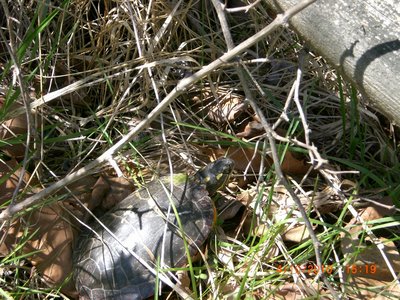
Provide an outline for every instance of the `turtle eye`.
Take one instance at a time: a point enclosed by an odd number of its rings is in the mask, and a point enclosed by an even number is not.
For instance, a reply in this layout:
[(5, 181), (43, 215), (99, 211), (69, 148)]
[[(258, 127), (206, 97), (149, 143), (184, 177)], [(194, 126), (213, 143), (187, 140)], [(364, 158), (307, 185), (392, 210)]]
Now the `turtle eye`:
[(223, 176), (225, 175), (222, 173), (218, 173), (220, 174), (216, 174), (216, 180), (219, 181), (222, 177)]

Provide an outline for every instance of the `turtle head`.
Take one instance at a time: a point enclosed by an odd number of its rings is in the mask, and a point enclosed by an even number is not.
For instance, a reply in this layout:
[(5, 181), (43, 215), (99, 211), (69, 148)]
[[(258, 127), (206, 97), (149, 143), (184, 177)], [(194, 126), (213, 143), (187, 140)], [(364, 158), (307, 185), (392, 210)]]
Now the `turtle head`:
[(226, 158), (220, 158), (215, 161), (209, 164), (205, 167), (197, 172), (195, 175), (195, 179), (196, 183), (207, 186), (205, 187), (211, 196), (216, 193), (218, 189), (222, 188), (224, 186), (233, 170), (234, 164), (233, 160)]

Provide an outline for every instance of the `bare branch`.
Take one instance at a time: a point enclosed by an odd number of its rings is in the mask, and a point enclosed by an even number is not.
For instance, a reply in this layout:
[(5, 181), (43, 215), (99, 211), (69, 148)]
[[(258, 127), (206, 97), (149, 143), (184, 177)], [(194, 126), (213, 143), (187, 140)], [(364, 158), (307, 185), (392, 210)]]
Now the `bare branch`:
[(89, 174), (94, 172), (106, 163), (127, 143), (132, 140), (135, 136), (143, 130), (153, 121), (158, 117), (160, 113), (166, 109), (178, 96), (182, 94), (193, 84), (220, 67), (259, 41), (263, 39), (281, 26), (286, 26), (289, 19), (316, 1), (317, 0), (306, 0), (298, 3), (283, 14), (279, 14), (273, 22), (260, 31), (220, 57), (191, 76), (187, 78), (182, 79), (170, 93), (128, 134), (122, 138), (114, 145), (96, 159), (84, 167), (68, 175), (59, 181), (38, 193), (16, 204), (8, 206), (0, 215), (0, 222), (6, 221), (12, 218), (17, 213), (28, 207), (29, 207), (55, 192), (61, 188), (78, 180)]

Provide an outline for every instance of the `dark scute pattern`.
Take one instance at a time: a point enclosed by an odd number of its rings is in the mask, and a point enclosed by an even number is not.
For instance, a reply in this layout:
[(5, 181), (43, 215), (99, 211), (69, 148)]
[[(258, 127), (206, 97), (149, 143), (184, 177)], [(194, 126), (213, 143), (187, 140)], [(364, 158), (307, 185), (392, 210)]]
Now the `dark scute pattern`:
[[(186, 238), (192, 256), (197, 252), (197, 247), (201, 246), (211, 231), (214, 211), (212, 202), (203, 186), (190, 186), (186, 183), (178, 186), (174, 186), (174, 197), (165, 192), (165, 186), (170, 186), (167, 180), (163, 188), (159, 181), (153, 181), (147, 187), (127, 197), (114, 208), (100, 219), (113, 233), (126, 246), (155, 268), (156, 261), (161, 261), (161, 253), (164, 237), (164, 263), (172, 268), (182, 266), (187, 262), (185, 249), (176, 218), (171, 208), (168, 223), (159, 212), (162, 211), (165, 217), (172, 199), (178, 212), (180, 221), (187, 236)], [(82, 298), (91, 299), (144, 299), (154, 294), (155, 276), (127, 251), (99, 224), (93, 224), (91, 229), (81, 235), (75, 257), (75, 276), (77, 288)], [(165, 236), (164, 231), (167, 223), (167, 228)]]

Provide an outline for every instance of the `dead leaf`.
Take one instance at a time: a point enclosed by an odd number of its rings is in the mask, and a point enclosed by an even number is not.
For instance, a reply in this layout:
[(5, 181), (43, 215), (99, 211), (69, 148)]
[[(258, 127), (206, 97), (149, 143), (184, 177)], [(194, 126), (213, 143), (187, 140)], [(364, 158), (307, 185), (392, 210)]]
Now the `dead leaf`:
[(326, 293), (324, 290), (321, 290), (320, 286), (316, 283), (309, 279), (303, 279), (304, 283), (301, 285), (297, 283), (286, 283), (277, 289), (274, 295), (271, 299), (297, 300), (308, 298), (310, 296), (309, 298), (313, 298), (312, 296), (318, 296), (318, 298), (322, 299)]
[(379, 237), (379, 241), (372, 242), (370, 237), (366, 237), (363, 242), (356, 238), (352, 239), (346, 238), (342, 238), (342, 250), (346, 257), (353, 258), (355, 252), (358, 255), (353, 259), (349, 265), (345, 266), (346, 271), (345, 274), (354, 277), (361, 277), (377, 279), (385, 281), (391, 281), (394, 279), (386, 262), (375, 243), (377, 242), (384, 246), (383, 252), (390, 264), (396, 274), (400, 272), (400, 255), (394, 242), (383, 237)]
[(241, 202), (237, 201), (234, 199), (228, 199), (224, 197), (218, 197), (220, 198), (216, 199), (215, 204), (218, 214), (218, 219), (223, 221), (226, 220), (234, 218), (238, 212), (243, 206)]
[(236, 197), (237, 201), (241, 202), (243, 205), (247, 207), (250, 203), (252, 203), (254, 199), (257, 195), (257, 194), (255, 191), (251, 192), (247, 190), (243, 191), (239, 194)]
[[(76, 233), (71, 225), (70, 221), (64, 212), (63, 207), (61, 203), (54, 203), (50, 205), (43, 207), (39, 210), (36, 210), (18, 219), (7, 229), (0, 232), (4, 238), (4, 242), (0, 248), (1, 255), (7, 255), (15, 246), (20, 244), (22, 239), (27, 235), (35, 234), (27, 241), (21, 251), (25, 254), (36, 252), (28, 258), (43, 276), (48, 283), (54, 286), (61, 284), (71, 274), (72, 268), (72, 254), (73, 240)], [(75, 290), (72, 281), (63, 286), (63, 291), (67, 293), (73, 294)]]
[(284, 159), (281, 165), (282, 170), (285, 174), (294, 175), (305, 175), (309, 170), (311, 166), (304, 160), (306, 159), (299, 159), (300, 156), (296, 152), (286, 151)]
[(67, 198), (62, 201), (65, 207), (72, 212), (74, 216), (80, 220), (85, 221), (88, 219), (88, 215), (87, 210), (82, 207), (81, 203), (88, 209), (91, 211), (98, 205), (92, 196), (92, 190), (97, 180), (94, 176), (86, 176), (81, 180), (73, 183), (67, 186), (68, 190), (63, 189), (57, 192), (56, 195), (63, 195), (67, 193)]
[(261, 224), (254, 226), (254, 227), (252, 231), (251, 230), (252, 235), (260, 237), (264, 236), (269, 230), (270, 232), (270, 226), (269, 226), (266, 224)]
[(376, 203), (371, 203), (369, 207), (367, 207), (361, 215), (363, 219), (363, 220), (367, 221), (374, 220), (388, 216), (392, 215), (396, 212), (396, 208), (393, 204), (393, 202), (391, 198), (387, 196), (380, 198)]
[[(240, 285), (238, 282), (237, 278), (234, 277), (236, 276), (232, 276), (226, 279), (226, 277), (223, 283), (222, 281), (220, 286), (221, 290), (221, 294), (224, 295), (222, 299), (227, 300), (231, 300), (238, 299), (239, 297), (240, 289)], [(252, 298), (245, 298), (250, 300)]]
[(252, 121), (248, 123), (247, 123), (243, 131), (236, 134), (236, 136), (240, 138), (244, 138), (248, 139), (256, 137), (261, 135), (265, 133), (265, 131), (263, 127), (260, 122), (256, 121)]
[[(230, 158), (235, 161), (235, 169), (241, 173), (246, 172), (251, 175), (256, 174), (260, 171), (260, 169), (262, 158), (261, 154), (253, 149), (249, 148), (231, 147), (227, 149), (222, 148), (222, 149), (209, 148), (204, 152), (208, 152), (211, 157), (215, 159), (217, 157), (226, 156)], [(288, 150), (285, 155), (284, 159), (281, 165), (282, 170), (285, 174), (294, 175), (305, 175), (308, 171), (310, 167), (305, 160), (301, 160), (295, 157), (295, 155)], [(267, 155), (264, 159), (264, 165), (267, 171), (273, 164), (272, 158)]]
[[(222, 148), (208, 148), (204, 150), (210, 156), (212, 161), (219, 157), (226, 156), (234, 160), (235, 164), (235, 170), (241, 173), (246, 171), (251, 174), (256, 174), (259, 172), (261, 163), (261, 156), (258, 152), (254, 152), (254, 149), (246, 148), (235, 147), (231, 147), (226, 149)], [(264, 163), (269, 167), (271, 166), (272, 160), (267, 156)]]
[[(9, 177), (4, 182), (0, 184), (0, 205), (11, 198), (14, 191), (17, 186), (18, 181), (21, 174), (21, 169), (17, 168), (18, 162), (14, 159), (7, 161), (0, 161), (0, 179), (4, 179), (7, 175)], [(26, 172), (25, 172), (22, 186), (21, 187), (22, 189), (25, 185), (25, 183), (29, 181), (30, 175)]]
[(367, 278), (355, 276), (347, 279), (347, 285), (346, 290), (348, 296), (353, 296), (354, 299), (371, 300), (369, 299), (377, 300), (396, 299), (400, 299), (400, 287), (396, 281), (389, 283), (389, 282), (377, 279)]
[(93, 202), (91, 210), (99, 205), (102, 210), (108, 210), (132, 193), (134, 190), (133, 184), (126, 179), (122, 177), (113, 177), (106, 175), (101, 175), (97, 181), (93, 188), (92, 195)]
[[(6, 145), (0, 147), (0, 151), (2, 151), (7, 155), (11, 157), (18, 158), (24, 157), (25, 149), (26, 148), (24, 144), (25, 140), (19, 141), (15, 144), (16, 137), (27, 133), (27, 121), (25, 115), (20, 115), (18, 116), (0, 123), (0, 140)], [(9, 111), (15, 110), (13, 109), (23, 108), (23, 106), (19, 104), (13, 104)], [(2, 107), (5, 99), (0, 96), (0, 108)], [(9, 143), (6, 141), (12, 141), (10, 140), (14, 140), (14, 144)], [(32, 127), (36, 124), (31, 124)]]
[[(7, 140), (10, 140), (21, 134), (27, 134), (27, 124), (26, 119), (24, 115), (19, 116), (14, 118), (6, 121), (2, 124), (0, 128), (0, 139), (3, 143), (7, 143)], [(25, 147), (22, 143), (19, 143), (14, 145), (11, 144), (0, 148), (5, 152), (9, 157), (24, 157)]]
[(235, 121), (243, 112), (245, 112), (247, 108), (247, 104), (243, 103), (243, 99), (238, 97), (229, 97), (223, 101), (218, 103), (218, 104), (211, 108), (208, 114), (208, 118), (212, 121), (216, 122), (219, 124)]
[[(349, 266), (345, 266), (346, 270), (345, 274), (354, 277), (362, 277), (376, 279), (386, 281), (393, 281), (393, 276), (384, 257), (385, 255), (396, 274), (400, 272), (400, 254), (394, 242), (384, 237), (378, 237), (376, 241), (364, 231), (362, 225), (358, 225), (357, 221), (354, 217), (346, 227), (348, 234), (342, 234), (341, 246), (344, 256), (351, 259)], [(391, 199), (386, 197), (382, 199), (385, 207), (372, 203), (359, 214), (364, 221), (370, 221), (382, 218), (394, 212), (390, 208), (392, 203)], [(384, 248), (380, 250), (377, 245)], [(353, 256), (356, 252), (357, 256)]]
[(288, 229), (282, 234), (282, 237), (283, 241), (298, 243), (301, 243), (305, 241), (310, 237), (309, 233), (304, 224), (296, 224), (296, 226)]
[(178, 279), (180, 283), (180, 287), (187, 291), (188, 293), (192, 293), (190, 283), (190, 278), (188, 272), (184, 270), (179, 270), (175, 272), (176, 276)]
[[(212, 121), (218, 124), (223, 124), (234, 121), (244, 113), (247, 109), (248, 105), (244, 101), (244, 97), (241, 95), (233, 93), (230, 91), (224, 91), (223, 89), (219, 89), (218, 93), (215, 94), (209, 91), (202, 91), (201, 97), (197, 96), (193, 97), (192, 100), (196, 105), (198, 111), (203, 111), (207, 118)], [(208, 111), (204, 111), (205, 108)]]
[(106, 197), (110, 190), (110, 186), (107, 180), (101, 175), (100, 176), (93, 186), (93, 189), (91, 195), (92, 200), (89, 207), (88, 207), (90, 211), (92, 211), (97, 207), (101, 206), (101, 205)]
[[(56, 204), (44, 207), (39, 211), (35, 211), (28, 222), (35, 225), (39, 230), (37, 234), (37, 239), (29, 240), (27, 251), (41, 250), (42, 251), (31, 258), (32, 264), (37, 266), (38, 271), (42, 273), (45, 280), (56, 286), (61, 283), (71, 274), (72, 268), (72, 257), (73, 243), (76, 232), (73, 228), (62, 207), (62, 203), (54, 203)], [(73, 283), (70, 283), (64, 286), (64, 292), (67, 288), (74, 290)]]
[[(20, 254), (25, 254), (36, 253), (28, 257), (28, 258), (42, 276), (45, 281), (52, 286), (59, 286), (70, 275), (72, 268), (72, 254), (73, 242), (76, 235), (76, 224), (66, 211), (65, 207), (73, 208), (73, 214), (82, 220), (76, 207), (71, 204), (75, 202), (73, 196), (70, 201), (66, 199), (64, 203), (60, 202), (53, 203), (39, 209), (34, 210), (15, 220), (12, 224), (7, 227), (3, 227), (0, 231), (0, 255), (5, 256), (15, 249), (16, 245), (21, 245), (22, 241), (27, 237), (33, 235), (23, 246)], [(69, 188), (74, 196), (85, 202), (89, 201), (87, 194), (90, 199), (90, 191), (95, 181), (91, 181), (91, 176), (81, 181), (70, 185)], [(21, 170), (17, 169), (0, 187), (0, 203), (2, 203), (10, 198), (14, 190)], [(16, 160), (11, 160), (4, 163), (0, 163), (0, 178), (5, 176), (18, 166)], [(74, 283), (70, 282), (63, 286), (62, 291), (72, 296), (75, 295)], [(24, 184), (28, 181), (30, 176), (27, 172), (24, 176)]]

